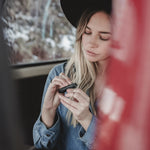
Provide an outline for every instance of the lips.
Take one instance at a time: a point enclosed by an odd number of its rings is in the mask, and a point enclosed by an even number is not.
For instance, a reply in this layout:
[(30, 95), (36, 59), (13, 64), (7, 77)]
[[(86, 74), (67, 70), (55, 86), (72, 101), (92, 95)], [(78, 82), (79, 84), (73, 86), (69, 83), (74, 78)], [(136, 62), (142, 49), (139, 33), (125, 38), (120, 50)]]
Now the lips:
[(93, 51), (87, 50), (86, 53), (91, 56), (95, 56), (97, 54), (92, 52)]

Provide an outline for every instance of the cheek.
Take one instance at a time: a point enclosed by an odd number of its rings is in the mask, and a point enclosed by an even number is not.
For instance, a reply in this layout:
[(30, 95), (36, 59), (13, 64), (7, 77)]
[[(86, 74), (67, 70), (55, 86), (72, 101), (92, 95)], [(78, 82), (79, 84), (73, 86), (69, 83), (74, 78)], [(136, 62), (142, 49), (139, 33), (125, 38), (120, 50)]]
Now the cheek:
[(106, 57), (110, 55), (110, 49), (111, 43), (109, 42), (107, 43), (105, 43), (102, 47), (102, 45), (99, 47), (100, 51), (99, 49), (101, 56)]
[(87, 37), (83, 35), (82, 38), (82, 48), (85, 49), (88, 44), (89, 43), (88, 38), (85, 38)]

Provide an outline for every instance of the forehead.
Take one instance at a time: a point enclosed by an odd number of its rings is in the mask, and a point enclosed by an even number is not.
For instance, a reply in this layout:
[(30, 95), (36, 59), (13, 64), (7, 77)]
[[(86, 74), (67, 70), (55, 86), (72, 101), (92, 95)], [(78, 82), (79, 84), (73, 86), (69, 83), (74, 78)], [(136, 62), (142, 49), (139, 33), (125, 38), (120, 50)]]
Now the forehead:
[(94, 30), (98, 30), (99, 31), (103, 30), (109, 32), (111, 31), (111, 29), (110, 16), (107, 14), (103, 12), (97, 12), (93, 15), (92, 16), (89, 21), (87, 25), (88, 27)]

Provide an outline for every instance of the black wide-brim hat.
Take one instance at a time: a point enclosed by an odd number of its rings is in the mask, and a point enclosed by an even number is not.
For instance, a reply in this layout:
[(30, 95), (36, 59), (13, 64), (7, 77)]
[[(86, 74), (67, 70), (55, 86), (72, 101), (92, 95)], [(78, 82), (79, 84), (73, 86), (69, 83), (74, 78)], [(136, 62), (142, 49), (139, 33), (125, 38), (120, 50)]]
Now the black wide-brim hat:
[(77, 27), (78, 22), (81, 16), (85, 10), (89, 8), (90, 9), (91, 7), (94, 11), (94, 9), (98, 9), (104, 11), (109, 14), (111, 14), (112, 8), (112, 0), (60, 0), (61, 7), (65, 16), (71, 24), (75, 27)]

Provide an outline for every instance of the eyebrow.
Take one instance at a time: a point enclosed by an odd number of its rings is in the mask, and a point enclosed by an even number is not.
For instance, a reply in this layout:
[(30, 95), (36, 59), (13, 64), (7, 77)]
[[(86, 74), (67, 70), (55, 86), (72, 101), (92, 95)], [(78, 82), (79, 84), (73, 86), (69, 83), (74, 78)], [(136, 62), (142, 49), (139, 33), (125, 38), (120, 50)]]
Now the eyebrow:
[[(111, 32), (103, 31), (99, 31), (99, 33), (104, 34), (111, 34)], [(90, 31), (91, 29), (91, 28), (87, 26), (85, 27), (88, 28)]]

